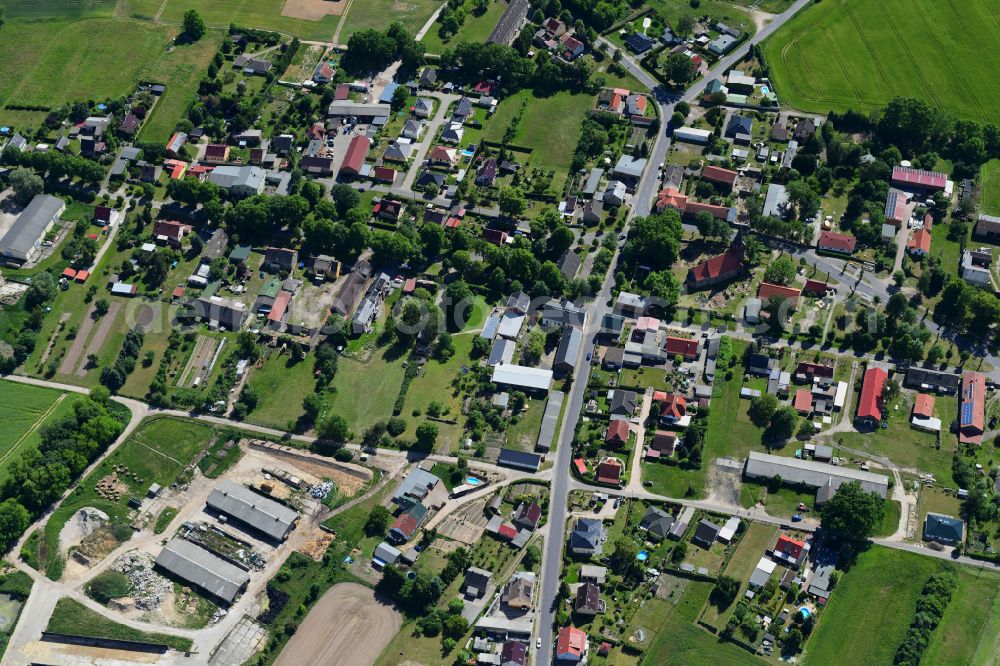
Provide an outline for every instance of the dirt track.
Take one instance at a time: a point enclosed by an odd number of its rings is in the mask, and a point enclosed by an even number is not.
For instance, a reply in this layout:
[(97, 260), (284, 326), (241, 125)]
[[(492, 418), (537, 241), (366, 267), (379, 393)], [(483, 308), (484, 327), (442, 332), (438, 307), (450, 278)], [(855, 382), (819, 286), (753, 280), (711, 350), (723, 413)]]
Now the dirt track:
[(368, 666), (374, 662), (401, 627), (402, 617), (393, 607), (376, 598), (371, 589), (354, 583), (341, 583), (330, 588), (308, 614), (296, 633), (275, 661), (275, 666), (309, 666), (322, 664), (326, 666)]

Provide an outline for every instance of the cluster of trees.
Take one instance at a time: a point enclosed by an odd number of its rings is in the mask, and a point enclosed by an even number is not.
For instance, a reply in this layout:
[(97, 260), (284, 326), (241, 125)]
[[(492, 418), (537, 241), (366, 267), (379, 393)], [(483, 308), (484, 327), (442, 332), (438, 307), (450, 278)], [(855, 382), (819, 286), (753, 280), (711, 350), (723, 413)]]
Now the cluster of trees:
[(128, 376), (134, 368), (143, 344), (144, 334), (141, 325), (137, 325), (126, 333), (122, 347), (113, 366), (108, 366), (102, 369), (100, 376), (100, 382), (112, 392), (116, 392), (125, 382)]
[(17, 167), (10, 172), (8, 176), (9, 185), (13, 188), (15, 201), (23, 206), (28, 204), (35, 196), (42, 193), (44, 189), (44, 182), (42, 178), (29, 169), (22, 167)]
[[(156, 373), (150, 385), (146, 395), (147, 401), (154, 406), (167, 407), (171, 406), (169, 391), (168, 372), (174, 358), (180, 349), (185, 337), (176, 330), (172, 330), (168, 338), (168, 344)], [(188, 333), (192, 343), (196, 333)]]
[(427, 572), (418, 572), (414, 578), (408, 578), (405, 572), (395, 565), (386, 565), (381, 581), (376, 586), (377, 591), (395, 600), (408, 615), (415, 616), (425, 615), (436, 604), (444, 590), (446, 585), (440, 576), (432, 575)]
[(501, 44), (470, 42), (461, 42), (453, 49), (444, 50), (440, 61), (443, 68), (454, 71), (454, 80), (464, 83), (473, 83), (485, 79), (499, 80), (498, 93), (502, 96), (508, 96), (519, 90), (532, 87), (542, 94), (550, 94), (560, 90), (581, 90), (596, 93), (603, 82), (596, 79), (592, 80), (593, 66), (588, 60), (580, 59), (570, 65), (555, 60), (547, 53), (540, 54), (535, 60), (525, 57), (530, 45), (530, 37), (523, 52), (514, 47)]
[(850, 481), (840, 486), (834, 496), (824, 504), (821, 510), (821, 524), (823, 532), (828, 536), (848, 544), (864, 541), (870, 537), (881, 523), (884, 515), (884, 500), (875, 493), (864, 491), (859, 481)]
[(894, 657), (893, 663), (902, 666), (920, 666), (923, 653), (929, 645), (931, 634), (938, 625), (957, 585), (957, 576), (952, 568), (948, 567), (930, 576), (917, 601), (915, 615)]
[[(855, 316), (855, 327), (850, 335), (852, 347), (860, 351), (871, 351), (880, 343), (894, 358), (914, 361), (924, 358), (924, 348), (932, 335), (919, 319), (917, 311), (902, 293), (897, 292), (888, 300), (884, 313), (876, 308), (859, 308)], [(942, 352), (941, 347), (931, 348), (927, 355), (930, 362), (936, 362)]]
[(607, 145), (622, 131), (627, 127), (618, 116), (607, 112), (600, 112), (586, 117), (581, 127), (580, 135), (570, 168), (571, 172), (576, 172), (583, 168), (589, 160), (597, 157), (603, 154)]
[(0, 162), (6, 166), (20, 166), (32, 169), (38, 174), (46, 174), (45, 180), (57, 180), (66, 177), (79, 179), (85, 183), (92, 184), (101, 183), (106, 169), (97, 163), (82, 157), (57, 151), (31, 152), (24, 152), (8, 147), (3, 153)]
[(74, 404), (72, 413), (45, 424), (39, 430), (40, 442), (37, 448), (29, 448), (9, 466), (10, 476), (0, 488), (0, 496), (4, 500), (0, 505), (0, 549), (6, 551), (21, 536), (33, 517), (37, 517), (53, 502), (58, 500), (74, 479), (121, 433), (128, 418), (127, 413), (120, 417), (112, 413), (109, 391), (98, 387), (87, 397), (80, 398)]
[(962, 514), (971, 525), (976, 523), (985, 524), (997, 519), (1000, 515), (1000, 495), (991, 494), (992, 478), (979, 474), (972, 461), (957, 454), (953, 457), (952, 466), (952, 475), (958, 487), (968, 489), (968, 494), (962, 504)]
[(765, 393), (752, 400), (748, 411), (748, 415), (756, 426), (764, 429), (763, 439), (768, 443), (778, 445), (790, 439), (795, 432), (795, 428), (798, 421), (798, 414), (792, 405), (781, 405), (775, 395)]
[[(26, 291), (21, 303), (25, 314), (19, 328), (13, 326), (5, 340), (12, 346), (12, 355), (8, 356), (0, 354), (0, 373), (6, 374), (12, 372), (27, 359), (36, 346), (37, 338), (46, 314), (46, 307), (56, 294), (56, 280), (50, 273), (42, 272), (33, 276), (32, 283)], [(16, 310), (12, 310), (12, 315)]]
[(971, 334), (995, 344), (1000, 343), (1000, 328), (996, 327), (1000, 319), (1000, 300), (990, 291), (975, 287), (959, 278), (944, 274), (945, 283), (942, 292), (942, 297), (934, 312), (934, 319), (962, 334)]
[(241, 200), (225, 212), (226, 227), (242, 241), (269, 238), (275, 230), (287, 227), (295, 230), (310, 210), (309, 202), (301, 195), (283, 196), (261, 195), (252, 196)]
[(397, 59), (401, 61), (400, 72), (407, 73), (415, 72), (424, 61), (424, 47), (422, 43), (415, 41), (402, 23), (394, 22), (383, 32), (373, 29), (362, 30), (352, 34), (348, 41), (348, 50), (341, 60), (341, 67), (347, 72), (353, 75), (362, 76), (381, 71)]

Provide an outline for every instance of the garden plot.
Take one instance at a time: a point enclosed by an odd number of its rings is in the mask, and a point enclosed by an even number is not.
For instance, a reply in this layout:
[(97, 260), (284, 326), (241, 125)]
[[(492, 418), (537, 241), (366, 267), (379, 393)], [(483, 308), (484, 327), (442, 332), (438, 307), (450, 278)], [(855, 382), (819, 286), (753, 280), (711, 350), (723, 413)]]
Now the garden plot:
[(470, 503), (446, 517), (437, 528), (437, 532), (441, 536), (470, 545), (476, 544), (482, 536), (488, 521), (485, 511), (487, 497), (482, 500)]

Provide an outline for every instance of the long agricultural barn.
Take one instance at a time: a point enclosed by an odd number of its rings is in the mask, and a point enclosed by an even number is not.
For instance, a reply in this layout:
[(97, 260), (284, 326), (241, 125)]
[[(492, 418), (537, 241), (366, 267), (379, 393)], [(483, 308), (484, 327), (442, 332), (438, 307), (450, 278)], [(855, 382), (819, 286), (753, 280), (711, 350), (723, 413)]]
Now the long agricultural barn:
[(171, 574), (201, 589), (213, 597), (230, 605), (246, 587), (250, 578), (248, 572), (219, 557), (207, 550), (185, 539), (175, 537), (162, 549), (156, 560), (156, 565)]
[(884, 499), (888, 491), (888, 478), (884, 475), (832, 465), (814, 461), (754, 452), (750, 452), (746, 464), (745, 472), (747, 477), (768, 479), (780, 476), (784, 483), (801, 484), (816, 488), (827, 488), (830, 495), (844, 483), (851, 481), (859, 481), (866, 492), (874, 492)]
[(208, 507), (226, 515), (277, 541), (283, 541), (294, 528), (299, 516), (298, 512), (232, 481), (223, 479), (211, 493), (207, 501)]
[(41, 245), (45, 236), (65, 209), (65, 202), (61, 199), (47, 194), (39, 194), (27, 205), (0, 241), (0, 254), (9, 261), (20, 265), (37, 259), (41, 253)]

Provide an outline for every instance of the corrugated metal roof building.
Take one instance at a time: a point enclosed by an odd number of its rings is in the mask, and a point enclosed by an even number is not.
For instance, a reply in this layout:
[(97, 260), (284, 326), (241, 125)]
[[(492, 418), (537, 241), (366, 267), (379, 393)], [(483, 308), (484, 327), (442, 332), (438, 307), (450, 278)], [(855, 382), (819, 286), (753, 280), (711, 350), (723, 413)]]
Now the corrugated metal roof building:
[(244, 590), (250, 579), (249, 573), (190, 541), (175, 537), (165, 546), (156, 559), (156, 565), (177, 577), (204, 591), (210, 595), (229, 604)]
[(275, 501), (262, 496), (251, 490), (230, 480), (222, 480), (209, 495), (207, 502), (209, 507), (235, 519), (278, 541), (283, 541), (294, 528), (299, 516), (298, 512)]

